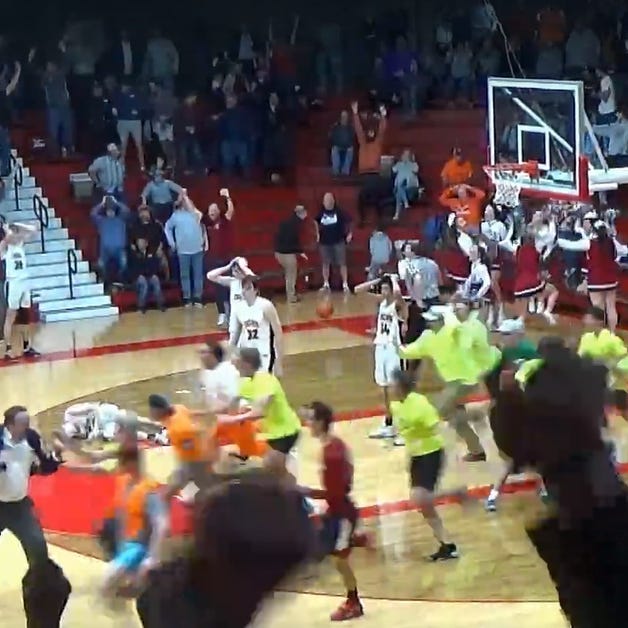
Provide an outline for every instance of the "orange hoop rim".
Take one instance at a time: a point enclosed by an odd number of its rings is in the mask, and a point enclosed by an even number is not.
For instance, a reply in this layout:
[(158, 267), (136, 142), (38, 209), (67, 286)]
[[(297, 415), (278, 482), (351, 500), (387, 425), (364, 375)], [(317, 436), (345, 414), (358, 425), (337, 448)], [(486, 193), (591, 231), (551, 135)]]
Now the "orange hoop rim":
[(483, 168), (486, 173), (492, 180), (499, 179), (498, 173), (506, 174), (510, 173), (514, 174), (519, 172), (528, 174), (532, 178), (537, 178), (539, 175), (539, 164), (535, 161), (526, 161), (528, 162), (514, 163), (500, 163), (492, 165), (485, 165)]

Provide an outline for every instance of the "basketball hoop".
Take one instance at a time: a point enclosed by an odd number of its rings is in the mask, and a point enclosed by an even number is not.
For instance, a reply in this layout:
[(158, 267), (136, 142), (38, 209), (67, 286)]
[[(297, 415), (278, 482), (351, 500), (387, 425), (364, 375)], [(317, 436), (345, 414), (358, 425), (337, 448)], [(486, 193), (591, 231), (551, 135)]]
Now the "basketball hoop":
[(494, 204), (509, 207), (517, 207), (519, 204), (519, 200), (522, 188), (525, 183), (539, 176), (538, 163), (534, 162), (526, 162), (522, 163), (503, 163), (484, 166), (484, 171), (490, 179), (495, 189)]

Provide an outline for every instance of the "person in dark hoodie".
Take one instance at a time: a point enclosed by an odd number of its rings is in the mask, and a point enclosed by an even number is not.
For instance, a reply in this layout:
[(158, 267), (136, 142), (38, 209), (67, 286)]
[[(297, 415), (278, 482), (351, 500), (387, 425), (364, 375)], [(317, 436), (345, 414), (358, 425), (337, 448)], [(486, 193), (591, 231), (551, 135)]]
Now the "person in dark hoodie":
[(283, 579), (316, 551), (315, 531), (302, 506), (302, 497), (293, 489), (268, 474), (257, 471), (221, 482), (196, 496), (192, 545), (186, 555), (160, 565), (149, 574), (143, 590), (135, 603), (143, 628), (171, 628), (176, 625), (191, 628), (244, 628), (250, 624), (267, 596)]
[(138, 308), (142, 314), (146, 312), (147, 299), (151, 293), (157, 306), (161, 311), (165, 311), (163, 293), (162, 293), (160, 276), (161, 264), (158, 256), (148, 250), (148, 242), (143, 239), (139, 239), (135, 242), (136, 250), (132, 251), (131, 260), (129, 271), (130, 278), (135, 284), (137, 295), (137, 300)]
[(502, 373), (490, 417), (496, 444), (516, 465), (535, 469), (544, 480), (552, 506), (548, 516), (527, 529), (527, 533), (540, 558), (544, 561), (557, 590), (561, 608), (573, 628), (605, 628), (625, 625), (628, 594), (628, 490), (616, 469), (603, 436), (601, 417), (604, 413), (608, 373), (605, 367), (578, 355), (560, 342), (546, 342), (540, 358), (525, 363), (514, 377), (511, 369)]

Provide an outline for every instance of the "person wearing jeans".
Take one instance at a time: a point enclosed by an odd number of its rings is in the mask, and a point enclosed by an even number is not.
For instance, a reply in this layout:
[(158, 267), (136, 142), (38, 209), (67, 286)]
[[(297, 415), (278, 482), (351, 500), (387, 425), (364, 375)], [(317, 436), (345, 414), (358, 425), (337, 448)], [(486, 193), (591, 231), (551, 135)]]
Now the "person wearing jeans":
[(330, 133), (332, 176), (346, 176), (350, 175), (354, 154), (355, 132), (350, 123), (349, 115), (347, 111), (341, 111), (340, 120), (332, 128)]
[(165, 224), (165, 232), (170, 248), (177, 254), (184, 307), (193, 306), (202, 308), (204, 252), (208, 250), (207, 232), (201, 223), (201, 214), (191, 202), (184, 192), (176, 204), (175, 211)]
[(134, 279), (137, 293), (137, 299), (138, 309), (144, 314), (146, 310), (147, 298), (152, 294), (156, 304), (163, 312), (164, 308), (164, 302), (159, 274), (161, 269), (161, 263), (159, 257), (149, 251), (147, 240), (140, 238), (135, 241), (135, 245), (136, 249), (133, 253), (131, 264), (131, 272)]
[(119, 202), (111, 195), (105, 195), (101, 203), (92, 208), (91, 218), (99, 234), (99, 255), (98, 266), (103, 278), (107, 279), (107, 271), (112, 261), (115, 263), (117, 271), (117, 280), (123, 279), (127, 266), (127, 230), (130, 213), (129, 208)]

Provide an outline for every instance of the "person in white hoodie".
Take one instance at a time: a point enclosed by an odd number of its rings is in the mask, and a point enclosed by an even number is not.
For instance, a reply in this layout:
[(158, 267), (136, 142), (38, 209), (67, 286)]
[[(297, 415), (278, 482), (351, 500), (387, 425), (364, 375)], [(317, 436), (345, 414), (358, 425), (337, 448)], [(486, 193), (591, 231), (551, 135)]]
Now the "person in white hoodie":
[(507, 232), (507, 227), (501, 220), (496, 219), (495, 210), (491, 205), (487, 205), (484, 212), (484, 217), (480, 224), (480, 238), (487, 251), (490, 262), (491, 289), (493, 298), (487, 314), (487, 324), (491, 329), (497, 329), (504, 319), (504, 311), (502, 295), (500, 286), (501, 272), (501, 262), (500, 251), (498, 243), (506, 238)]

